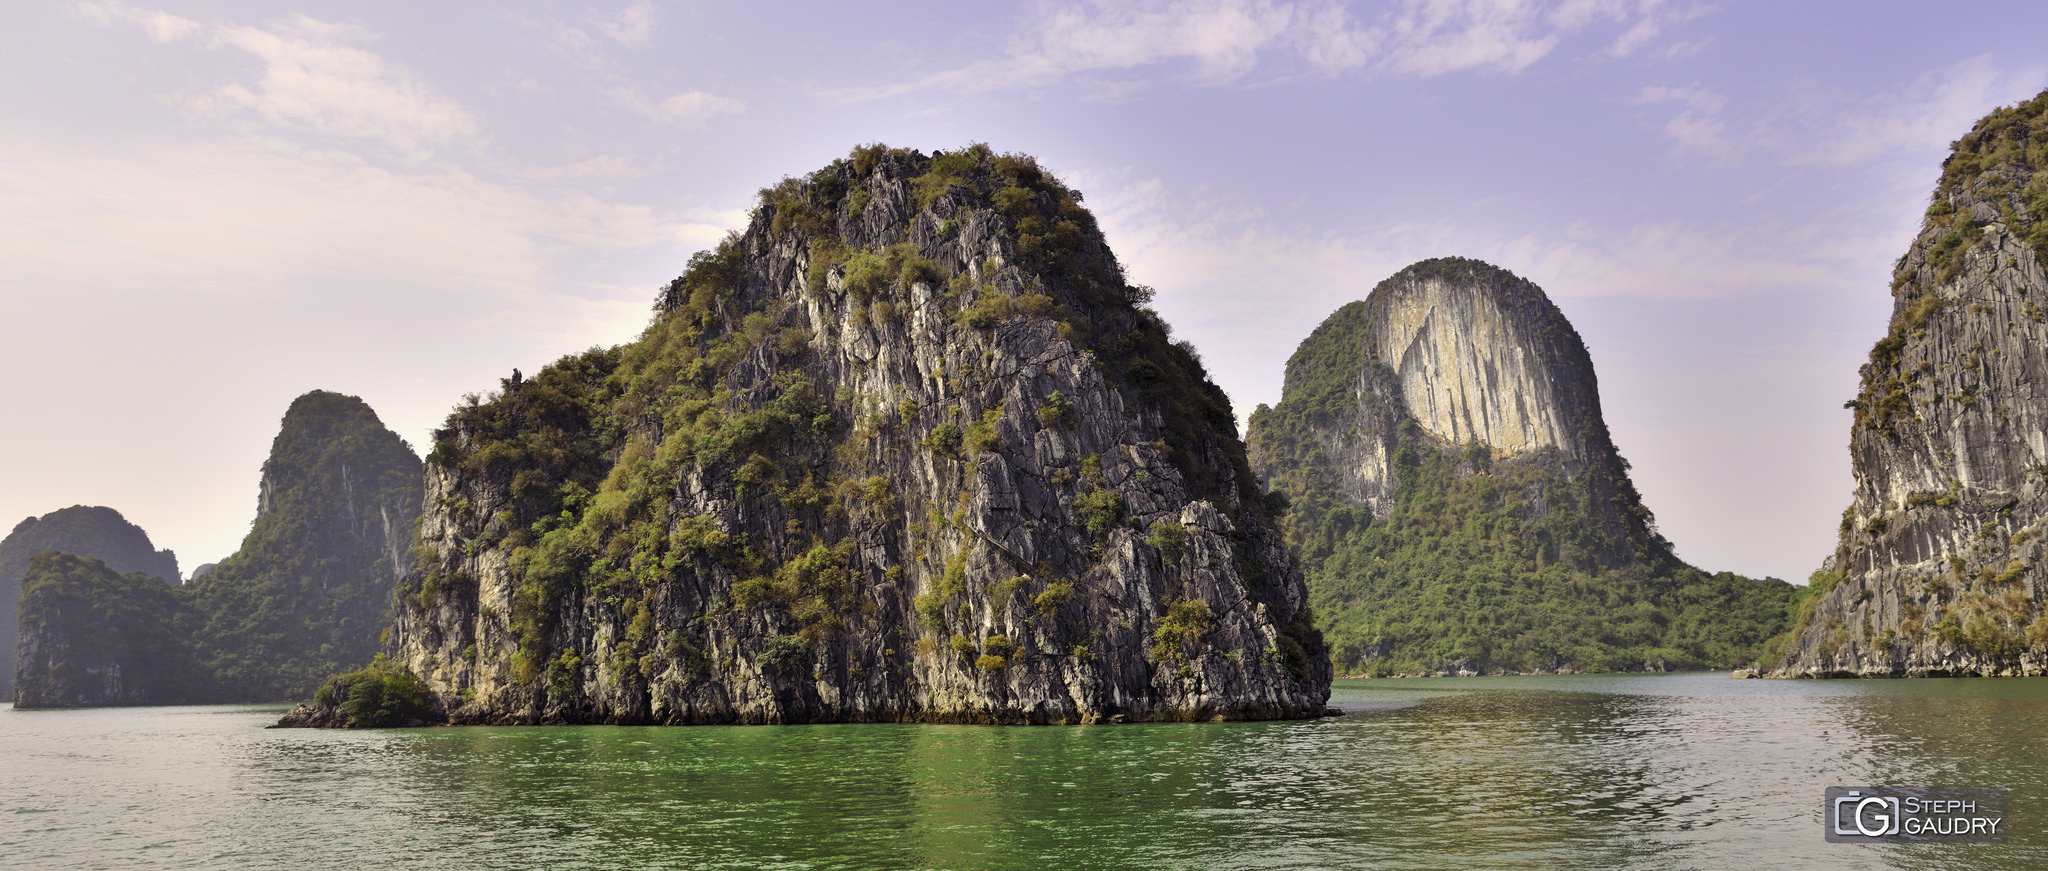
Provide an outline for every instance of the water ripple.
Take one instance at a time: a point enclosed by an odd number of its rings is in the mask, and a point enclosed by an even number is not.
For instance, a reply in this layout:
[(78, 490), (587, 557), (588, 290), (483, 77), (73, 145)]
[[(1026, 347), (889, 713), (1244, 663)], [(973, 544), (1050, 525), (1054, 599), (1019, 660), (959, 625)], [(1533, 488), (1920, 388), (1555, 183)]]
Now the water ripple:
[[(1230, 868), (2048, 868), (2048, 838), (2027, 822), (2048, 820), (2047, 680), (1810, 682), (1731, 681), (1717, 675), (1343, 681), (1332, 701), (1346, 716), (1298, 723), (1009, 728), (898, 725), (662, 728), (474, 728), (367, 732), (263, 731), (275, 707), (174, 708), (0, 713), (0, 816), (0, 854), (31, 868), (274, 868), (395, 866), (425, 868)], [(1820, 790), (1831, 784), (2004, 785), (2013, 791), (2014, 838), (2008, 845), (1876, 848), (1822, 842)]]

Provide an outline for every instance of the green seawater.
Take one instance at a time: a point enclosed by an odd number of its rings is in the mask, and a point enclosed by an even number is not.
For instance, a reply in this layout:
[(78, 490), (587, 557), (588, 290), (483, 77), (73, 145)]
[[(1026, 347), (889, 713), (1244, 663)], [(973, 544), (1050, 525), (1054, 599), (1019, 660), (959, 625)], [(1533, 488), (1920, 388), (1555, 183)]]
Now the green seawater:
[[(1308, 722), (1049, 727), (869, 725), (659, 728), (617, 727), (445, 728), (368, 732), (265, 730), (283, 709), (257, 706), (21, 711), (0, 707), (0, 866), (32, 868), (723, 868), (1142, 869), (1387, 868), (2048, 868), (2048, 679), (1784, 682), (1684, 675), (1340, 681), (1332, 701), (1355, 712)], [(1996, 785), (2011, 789), (2011, 841), (1996, 845), (1850, 845), (1822, 841), (1822, 791), (1827, 785)]]

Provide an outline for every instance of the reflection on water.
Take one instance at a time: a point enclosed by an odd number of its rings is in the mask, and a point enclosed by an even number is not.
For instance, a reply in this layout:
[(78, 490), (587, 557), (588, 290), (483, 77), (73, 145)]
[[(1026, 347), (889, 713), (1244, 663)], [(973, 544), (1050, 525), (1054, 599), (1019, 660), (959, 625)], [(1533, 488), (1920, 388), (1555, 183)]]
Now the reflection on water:
[[(1717, 675), (1358, 680), (1340, 683), (1332, 702), (1361, 712), (1306, 723), (1027, 727), (888, 726), (459, 728), (367, 733), (261, 730), (277, 709), (232, 707), (0, 713), (0, 855), (32, 867), (730, 868), (2013, 868), (2048, 868), (2048, 679), (1821, 682), (1733, 681)], [(1821, 790), (1832, 784), (1979, 785), (2011, 788), (2013, 831), (2009, 844), (1875, 847), (1822, 842)]]

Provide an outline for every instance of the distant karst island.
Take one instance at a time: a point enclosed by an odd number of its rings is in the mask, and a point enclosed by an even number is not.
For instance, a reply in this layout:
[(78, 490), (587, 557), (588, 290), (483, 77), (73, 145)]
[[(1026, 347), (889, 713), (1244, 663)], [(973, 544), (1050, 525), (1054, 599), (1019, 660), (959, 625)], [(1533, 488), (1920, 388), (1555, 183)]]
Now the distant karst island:
[(1285, 524), (1288, 541), (1305, 565), (1312, 597), (1339, 668), (1367, 675), (1542, 673), (1729, 668), (1754, 662), (1789, 623), (1790, 583), (1702, 572), (1679, 561), (1655, 527), (1607, 431), (1590, 356), (1576, 331), (1539, 287), (1496, 267), (1470, 259), (1444, 258), (1412, 264), (1325, 320), (1289, 359), (1282, 402), (1253, 412), (1249, 437), (1253, 467), (1292, 505)]

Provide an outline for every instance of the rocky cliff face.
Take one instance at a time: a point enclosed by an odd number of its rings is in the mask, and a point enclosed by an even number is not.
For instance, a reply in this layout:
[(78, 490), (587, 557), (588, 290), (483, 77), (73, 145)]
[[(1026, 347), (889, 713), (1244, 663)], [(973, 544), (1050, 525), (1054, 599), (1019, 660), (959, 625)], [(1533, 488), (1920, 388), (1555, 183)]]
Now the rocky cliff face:
[(1843, 513), (1840, 542), (1828, 565), (1813, 578), (1818, 597), (1804, 616), (1779, 676), (2040, 674), (2048, 671), (2048, 620), (2042, 619), (2042, 527), (2048, 496), (2048, 324), (2043, 323), (2048, 290), (2048, 95), (1986, 117), (1954, 145), (1920, 232), (1893, 272), (1894, 315), (1888, 335), (1877, 343), (1863, 372), (1849, 448), (1857, 485), (1853, 504)]
[(391, 641), (391, 659), (421, 676), (452, 722), (780, 723), (830, 721), (1063, 722), (1316, 716), (1331, 677), (1301, 582), (1245, 464), (1226, 400), (1124, 278), (1076, 194), (1027, 159), (976, 148), (936, 156), (875, 147), (764, 191), (753, 221), (663, 291), (654, 323), (635, 344), (568, 358), (456, 411), (429, 458), (421, 559), (407, 577)]
[(1536, 285), (1478, 261), (1450, 257), (1411, 265), (1326, 320), (1290, 358), (1282, 403), (1253, 414), (1250, 441), (1252, 466), (1293, 503), (1286, 533), (1307, 564), (1312, 596), (1340, 665), (1372, 673), (1457, 673), (1681, 668), (1746, 664), (1782, 625), (1789, 585), (1700, 572), (1679, 562), (1655, 528), (1604, 425), (1591, 360), (1576, 331)]
[(1387, 366), (1398, 383), (1403, 401), (1424, 432), (1448, 444), (1484, 443), (1506, 458), (1550, 447), (1567, 457), (1582, 462), (1607, 452), (1592, 365), (1584, 347), (1564, 317), (1535, 285), (1475, 261), (1425, 262), (1398, 273), (1366, 300), (1368, 332), (1364, 338), (1367, 356)]
[(142, 573), (119, 574), (101, 560), (46, 550), (34, 556), (26, 569), (18, 614), (26, 630), (20, 638), (13, 698), (18, 709), (187, 703), (196, 700), (201, 681), (188, 644), (175, 627), (185, 603), (177, 588)]
[(23, 579), (33, 555), (51, 550), (99, 559), (118, 573), (135, 572), (159, 578), (165, 583), (177, 584), (180, 576), (175, 554), (169, 550), (156, 550), (145, 531), (127, 521), (115, 509), (93, 506), (75, 506), (22, 520), (0, 544), (0, 667), (0, 697), (11, 697), (15, 647), (19, 638), (16, 606), (20, 602)]

